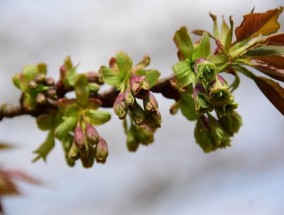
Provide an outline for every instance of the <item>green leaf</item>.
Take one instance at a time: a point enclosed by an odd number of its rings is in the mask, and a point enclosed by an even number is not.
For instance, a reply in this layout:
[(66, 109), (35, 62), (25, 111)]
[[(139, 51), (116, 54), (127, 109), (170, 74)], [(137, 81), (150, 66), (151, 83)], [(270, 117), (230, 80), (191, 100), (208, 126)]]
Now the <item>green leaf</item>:
[(47, 130), (54, 129), (58, 122), (56, 121), (59, 120), (58, 113), (54, 112), (52, 112), (50, 113), (42, 114), (37, 117), (36, 120), (36, 121), (38, 128), (44, 131)]
[(262, 42), (262, 38), (260, 35), (259, 37), (255, 37), (251, 39), (247, 39), (243, 41), (236, 43), (229, 49), (229, 55), (233, 58), (238, 58), (238, 57), (243, 55), (244, 54), (250, 49), (251, 49), (257, 45)]
[(126, 52), (121, 51), (116, 54), (116, 63), (120, 72), (122, 73), (126, 73), (127, 74), (132, 68), (132, 61), (130, 57), (125, 53)]
[(222, 34), (221, 38), (221, 42), (224, 46), (225, 45), (229, 31), (230, 31), (230, 29), (227, 23), (226, 22), (224, 16), (223, 19), (221, 27), (221, 36)]
[(19, 74), (14, 75), (12, 79), (12, 81), (14, 85), (15, 86), (19, 89), (21, 89), (20, 81), (21, 73), (17, 73)]
[(117, 88), (118, 88), (121, 83), (121, 81), (117, 73), (111, 69), (105, 66), (103, 66), (100, 68), (100, 72), (103, 78), (103, 81), (108, 84)]
[(271, 56), (280, 55), (284, 55), (284, 47), (274, 46), (261, 46), (247, 51), (245, 54), (247, 56), (253, 57), (254, 56)]
[(42, 143), (38, 149), (33, 152), (34, 153), (39, 155), (32, 161), (34, 162), (40, 159), (41, 157), (45, 162), (46, 160), (46, 159), (51, 150), (53, 149), (55, 145), (54, 130), (51, 130), (48, 134), (46, 140)]
[(270, 79), (262, 77), (256, 77), (255, 80), (255, 82), (259, 88), (272, 104), (284, 115), (284, 88), (283, 88), (276, 82)]
[(88, 119), (92, 125), (100, 125), (105, 123), (111, 119), (111, 116), (109, 112), (100, 110), (87, 110), (86, 112), (85, 110), (85, 115)]
[(200, 58), (204, 58), (205, 59), (209, 57), (210, 53), (210, 45), (209, 34), (206, 32), (204, 32), (200, 42), (196, 48), (194, 50), (192, 58), (193, 61)]
[(74, 86), (76, 79), (76, 70), (78, 66), (73, 66), (70, 56), (69, 56), (65, 58), (64, 62), (64, 66), (66, 70), (65, 77), (67, 79), (63, 80), (66, 82), (67, 80), (67, 83), (64, 83), (68, 85), (66, 86)]
[(20, 77), (20, 84), (19, 82), (21, 90), (25, 91), (24, 92), (28, 91), (29, 87), (29, 82), (33, 80), (38, 73), (38, 70), (36, 66), (33, 65), (29, 65), (25, 67), (24, 68), (22, 75)]
[(181, 61), (177, 63), (173, 66), (173, 70), (175, 75), (175, 77), (177, 81), (177, 86), (179, 87), (183, 87), (188, 85), (191, 83), (195, 82), (195, 75), (193, 70), (192, 69), (189, 61), (185, 60), (186, 61)]
[(215, 38), (220, 39), (220, 35), (218, 27), (217, 16), (211, 13), (209, 13), (210, 16), (213, 21), (213, 33)]
[(197, 114), (196, 114), (194, 101), (192, 97), (192, 94), (188, 93), (182, 93), (181, 95), (180, 108), (182, 113), (188, 120), (192, 121), (197, 119)]
[(74, 89), (76, 95), (76, 99), (79, 105), (83, 106), (84, 108), (88, 103), (88, 102), (90, 91), (87, 78), (86, 75), (82, 74), (78, 74), (80, 75), (77, 75), (75, 84)]
[(181, 27), (175, 34), (173, 39), (177, 47), (185, 58), (189, 58), (190, 59), (193, 53), (193, 49), (194, 49), (192, 41), (188, 33), (188, 31), (186, 27)]
[(63, 98), (58, 100), (58, 107), (61, 113), (66, 116), (70, 116), (77, 117), (81, 109), (78, 105), (75, 99), (71, 99)]
[(156, 70), (146, 70), (146, 75), (145, 73), (146, 79), (146, 80), (149, 84), (150, 87), (154, 86), (158, 79), (159, 79), (160, 75), (160, 73)]
[(60, 140), (64, 139), (64, 137), (65, 139), (67, 135), (68, 137), (69, 132), (74, 130), (76, 126), (77, 122), (77, 118), (73, 117), (66, 117), (62, 120), (64, 121), (58, 126), (57, 127), (55, 131), (55, 136)]
[(234, 23), (232, 18), (230, 15), (230, 28), (226, 36), (226, 40), (224, 40), (224, 46), (226, 51), (228, 51), (231, 46), (232, 42), (233, 35)]

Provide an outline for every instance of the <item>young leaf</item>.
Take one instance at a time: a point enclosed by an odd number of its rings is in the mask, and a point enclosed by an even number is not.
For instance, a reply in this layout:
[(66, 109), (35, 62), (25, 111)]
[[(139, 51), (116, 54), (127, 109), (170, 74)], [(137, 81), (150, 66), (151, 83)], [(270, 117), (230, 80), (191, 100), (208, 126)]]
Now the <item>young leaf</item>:
[(182, 54), (185, 58), (191, 58), (193, 51), (194, 48), (193, 45), (192, 41), (188, 33), (188, 31), (186, 27), (181, 27), (175, 34), (173, 39), (178, 49)]
[(281, 34), (278, 34), (271, 36), (266, 39), (266, 45), (271, 45), (280, 46), (284, 46), (284, 33), (279, 33)]
[(244, 16), (244, 20), (240, 26), (236, 28), (235, 34), (236, 34), (237, 41), (241, 41), (250, 38), (256, 37), (260, 35), (269, 35), (273, 33), (277, 32), (280, 27), (280, 25), (277, 21), (279, 16), (282, 12), (284, 7), (280, 7), (273, 10), (270, 10), (264, 13), (252, 13)]
[(182, 113), (188, 120), (192, 121), (197, 119), (197, 114), (196, 114), (194, 101), (192, 95), (193, 94), (187, 93), (183, 93), (181, 96), (180, 108)]
[(43, 114), (42, 114), (37, 117), (36, 120), (37, 125), (39, 129), (44, 130), (42, 131), (53, 129), (57, 122), (58, 114), (54, 112), (49, 113)]
[(77, 122), (77, 118), (73, 117), (68, 117), (64, 118), (63, 122), (58, 126), (57, 127), (55, 131), (55, 136), (60, 140), (64, 139), (68, 134), (69, 132), (74, 130), (76, 126)]
[(253, 57), (258, 56), (271, 56), (280, 55), (284, 55), (284, 47), (274, 46), (261, 46), (247, 51), (245, 54), (247, 56)]
[[(252, 61), (252, 66), (265, 74), (277, 80), (282, 81), (284, 82), (284, 67), (282, 68), (278, 68), (276, 67), (272, 64), (266, 63), (265, 61), (261, 61), (257, 59)], [(284, 57), (280, 56), (277, 56), (277, 58), (281, 58), (278, 60), (280, 60), (284, 61)], [(271, 57), (266, 57), (266, 59), (273, 58)], [(277, 62), (281, 62), (282, 61), (277, 61)]]
[(160, 73), (156, 70), (146, 70), (145, 76), (147, 77), (145, 78), (147, 82), (148, 82), (150, 87), (151, 87), (156, 83), (160, 76)]
[(131, 59), (125, 52), (121, 51), (116, 54), (116, 63), (120, 72), (123, 73), (128, 73), (132, 68), (132, 61)]
[(97, 110), (87, 110), (85, 113), (85, 115), (88, 119), (92, 125), (100, 125), (105, 123), (110, 120), (111, 116), (109, 112), (105, 111)]
[(276, 82), (270, 79), (269, 79), (262, 77), (256, 77), (255, 80), (255, 82), (259, 88), (263, 93), (276, 108), (284, 115), (284, 88), (283, 88)]
[(41, 157), (45, 162), (47, 157), (47, 156), (49, 153), (53, 148), (55, 144), (54, 131), (55, 130), (51, 130), (48, 134), (46, 139), (38, 149), (34, 151), (35, 154), (39, 154), (38, 155), (33, 161), (34, 162), (40, 159)]
[(205, 59), (209, 57), (210, 53), (210, 45), (209, 34), (206, 32), (204, 32), (200, 42), (196, 48), (194, 50), (192, 58), (193, 61), (200, 58), (204, 58)]
[(90, 89), (88, 83), (88, 81), (86, 75), (82, 74), (78, 74), (80, 75), (77, 75), (74, 87), (74, 90), (76, 95), (76, 99), (79, 105), (83, 106), (84, 108), (88, 103), (89, 96), (90, 92)]
[(100, 68), (100, 72), (103, 78), (103, 81), (108, 84), (115, 87), (119, 87), (119, 86), (121, 83), (121, 81), (117, 73), (111, 69), (107, 68), (109, 67), (103, 66)]
[(220, 35), (218, 27), (217, 18), (217, 16), (211, 13), (209, 13), (210, 16), (213, 21), (213, 33), (215, 38), (220, 39)]
[(186, 61), (181, 61), (177, 63), (173, 66), (173, 70), (175, 75), (176, 81), (177, 79), (177, 84), (179, 87), (183, 87), (193, 82), (195, 82), (195, 75), (193, 70), (192, 72), (191, 66), (189, 62), (189, 61), (184, 60)]

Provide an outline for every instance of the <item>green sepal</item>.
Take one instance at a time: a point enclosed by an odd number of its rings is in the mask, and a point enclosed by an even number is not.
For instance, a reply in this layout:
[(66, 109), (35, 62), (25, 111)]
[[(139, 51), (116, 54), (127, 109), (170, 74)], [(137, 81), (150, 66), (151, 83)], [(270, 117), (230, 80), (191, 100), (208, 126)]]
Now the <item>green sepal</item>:
[(54, 147), (55, 145), (54, 130), (50, 130), (45, 141), (41, 144), (39, 148), (32, 153), (34, 153), (38, 155), (36, 158), (34, 158), (33, 162), (35, 162), (41, 158), (46, 162), (46, 159), (49, 153)]
[(192, 57), (192, 61), (193, 61), (200, 58), (207, 59), (209, 57), (210, 53), (210, 43), (209, 34), (206, 32), (204, 32), (200, 42), (194, 49), (194, 51)]
[(178, 49), (182, 54), (185, 58), (191, 59), (191, 57), (193, 53), (194, 46), (193, 45), (192, 40), (188, 32), (187, 28), (183, 26), (175, 33), (174, 37), (174, 41)]
[(88, 81), (86, 75), (82, 74), (78, 74), (80, 75), (77, 75), (74, 87), (75, 94), (76, 96), (76, 100), (80, 106), (85, 107), (88, 103), (89, 96), (90, 92), (90, 87), (89, 89)]
[(180, 88), (181, 88), (195, 82), (196, 79), (194, 71), (193, 71), (189, 60), (184, 60), (186, 61), (180, 61), (173, 66), (173, 69), (177, 83), (177, 87)]
[(111, 116), (109, 112), (100, 110), (92, 110), (94, 109), (90, 110), (90, 109), (84, 112), (84, 113), (86, 117), (86, 120), (90, 122), (93, 125), (99, 125), (103, 124), (107, 122), (111, 119)]
[(195, 104), (191, 93), (182, 93), (181, 95), (180, 108), (182, 113), (188, 120), (192, 121), (197, 119), (197, 115), (195, 109)]
[(64, 117), (62, 122), (56, 127), (55, 132), (55, 137), (59, 139), (59, 140), (63, 140), (64, 139), (68, 136), (69, 132), (73, 131), (75, 129), (77, 122), (77, 118), (73, 117)]

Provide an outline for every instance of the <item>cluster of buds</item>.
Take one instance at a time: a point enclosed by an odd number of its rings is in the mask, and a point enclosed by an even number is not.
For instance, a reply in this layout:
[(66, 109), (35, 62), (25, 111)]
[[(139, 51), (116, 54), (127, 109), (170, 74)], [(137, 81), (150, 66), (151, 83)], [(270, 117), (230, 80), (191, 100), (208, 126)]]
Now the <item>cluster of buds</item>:
[(225, 116), (218, 119), (214, 118), (211, 114), (208, 114), (208, 117), (204, 115), (198, 118), (195, 128), (194, 133), (196, 141), (201, 147), (204, 152), (210, 152), (215, 150), (219, 148), (224, 148), (230, 146), (231, 138), (234, 134), (238, 132), (242, 122), (240, 115), (235, 111), (233, 111)]
[[(150, 89), (149, 85), (144, 76), (133, 76), (130, 80), (130, 87), (126, 90), (124, 92), (120, 92), (115, 101), (113, 107), (115, 114), (121, 119), (125, 119), (128, 113), (132, 123), (131, 127), (127, 129), (126, 133), (127, 137), (127, 146), (130, 151), (136, 151), (138, 147), (139, 143), (147, 145), (153, 142), (153, 134), (155, 130), (161, 126), (161, 115), (158, 109), (158, 103), (156, 99), (152, 93), (150, 93)], [(139, 104), (137, 99), (142, 99), (143, 107)]]
[(193, 96), (195, 105), (195, 109), (198, 114), (201, 115), (205, 113), (211, 112), (213, 110), (217, 111), (218, 116), (225, 116), (228, 112), (232, 112), (233, 110), (237, 108), (237, 103), (235, 102), (229, 86), (224, 78), (220, 75), (216, 73), (215, 66), (214, 64), (210, 62), (203, 59), (199, 59), (195, 62), (194, 71), (198, 78), (194, 87), (193, 92)]
[[(161, 115), (158, 109), (158, 104), (153, 94), (150, 93), (150, 88), (148, 83), (145, 79), (145, 76), (133, 76), (130, 80), (130, 89), (126, 89), (125, 91), (119, 93), (114, 103), (113, 108), (116, 115), (121, 119), (125, 119), (125, 118), (129, 112), (131, 120), (137, 125), (144, 125), (149, 127), (154, 130), (155, 130), (161, 126)], [(143, 109), (141, 106), (136, 99), (141, 99), (143, 103)]]
[(104, 138), (101, 137), (98, 133), (95, 127), (89, 123), (85, 123), (84, 121), (80, 121), (82, 122), (78, 122), (76, 127), (74, 130), (74, 138), (73, 143), (68, 153), (68, 157), (72, 160), (76, 160), (81, 159), (82, 165), (87, 168), (93, 166), (94, 160), (99, 163), (105, 163), (108, 155), (108, 149), (107, 144)]
[(53, 100), (57, 100), (57, 95), (54, 86), (54, 79), (50, 77), (46, 77), (47, 70), (45, 64), (39, 64), (36, 66), (29, 66), (25, 67), (22, 73), (16, 74), (13, 78), (13, 82), (16, 87), (20, 89), (23, 93), (22, 102), (23, 108), (28, 110), (32, 110), (36, 108), (37, 104), (44, 104)]

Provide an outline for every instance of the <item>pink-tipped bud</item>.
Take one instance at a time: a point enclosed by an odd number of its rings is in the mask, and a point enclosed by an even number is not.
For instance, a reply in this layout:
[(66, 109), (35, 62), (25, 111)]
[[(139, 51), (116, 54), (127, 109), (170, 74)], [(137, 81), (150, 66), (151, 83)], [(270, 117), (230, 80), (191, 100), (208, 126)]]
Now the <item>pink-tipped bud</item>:
[(79, 126), (77, 126), (74, 131), (74, 142), (76, 146), (80, 149), (84, 147), (84, 141), (85, 143), (84, 137), (85, 139), (84, 134), (82, 128)]
[(156, 99), (153, 94), (149, 93), (149, 96), (143, 100), (144, 109), (151, 112), (157, 111), (158, 107), (158, 103)]
[(89, 142), (93, 145), (97, 144), (99, 140), (99, 135), (95, 127), (93, 126), (89, 123), (87, 123), (86, 128), (86, 136)]
[(131, 90), (126, 90), (124, 93), (124, 100), (125, 104), (129, 107), (133, 107), (135, 102), (135, 98), (134, 97), (130, 91)]
[(150, 87), (148, 82), (145, 80), (145, 76), (132, 76), (130, 82), (130, 86), (132, 94), (136, 97), (142, 99), (146, 98), (149, 94)]
[(108, 149), (106, 141), (101, 137), (100, 138), (100, 139), (96, 147), (95, 157), (97, 162), (100, 163), (105, 163), (108, 155)]
[(124, 97), (123, 93), (120, 93), (117, 97), (113, 105), (113, 108), (115, 113), (120, 119), (124, 119), (125, 118), (127, 113), (127, 109), (126, 105), (124, 101)]

